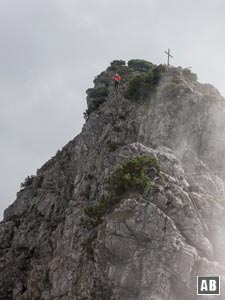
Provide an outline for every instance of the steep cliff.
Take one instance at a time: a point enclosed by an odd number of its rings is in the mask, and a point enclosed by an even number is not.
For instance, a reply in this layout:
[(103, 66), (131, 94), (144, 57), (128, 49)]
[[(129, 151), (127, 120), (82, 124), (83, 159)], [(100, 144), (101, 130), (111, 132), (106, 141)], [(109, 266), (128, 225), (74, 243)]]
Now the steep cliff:
[[(108, 300), (118, 299), (125, 300), (198, 300), (196, 293), (196, 276), (221, 275), (221, 290), (225, 289), (225, 217), (225, 151), (225, 101), (213, 86), (198, 83), (195, 75), (186, 69), (163, 66), (156, 66), (147, 62), (132, 60), (126, 67), (122, 61), (114, 61), (110, 67), (94, 79), (94, 88), (87, 90), (88, 109), (85, 114), (86, 122), (80, 134), (37, 171), (37, 175), (26, 180), (14, 203), (4, 212), (4, 220), (0, 224), (0, 300)], [(135, 168), (125, 172), (126, 163), (129, 162), (131, 167), (134, 159), (140, 157), (149, 158), (159, 165), (160, 170), (155, 166), (145, 166), (141, 169)], [(118, 90), (114, 89), (112, 77), (117, 71), (123, 78)], [(150, 188), (142, 187), (137, 177), (141, 174), (151, 184)], [(224, 293), (214, 299), (225, 299)]]

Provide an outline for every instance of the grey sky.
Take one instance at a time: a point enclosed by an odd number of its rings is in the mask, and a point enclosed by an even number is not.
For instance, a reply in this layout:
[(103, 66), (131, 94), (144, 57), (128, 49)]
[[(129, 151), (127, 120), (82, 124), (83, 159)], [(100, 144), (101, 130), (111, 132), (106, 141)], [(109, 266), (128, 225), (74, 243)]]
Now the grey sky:
[(14, 200), (20, 184), (28, 174), (32, 174), (59, 149), (80, 131), (83, 123), (82, 112), (86, 109), (85, 90), (92, 86), (92, 81), (95, 75), (99, 74), (114, 59), (142, 58), (157, 63), (163, 63), (167, 61), (163, 51), (170, 47), (174, 56), (172, 63), (176, 66), (180, 65), (184, 67), (192, 66), (192, 70), (197, 73), (200, 81), (212, 83), (225, 95), (224, 81), (225, 77), (225, 41), (223, 37), (223, 30), (225, 26), (225, 4), (223, 0), (113, 0), (1, 0), (0, 5), (0, 119), (0, 219), (5, 208)]

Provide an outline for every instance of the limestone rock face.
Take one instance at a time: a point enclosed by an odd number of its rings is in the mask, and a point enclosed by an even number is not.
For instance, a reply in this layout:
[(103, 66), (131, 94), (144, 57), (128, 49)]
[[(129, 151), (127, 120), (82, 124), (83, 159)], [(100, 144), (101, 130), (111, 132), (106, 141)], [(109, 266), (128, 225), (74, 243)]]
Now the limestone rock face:
[[(113, 81), (114, 68), (109, 68), (94, 79), (95, 87), (87, 92), (88, 109), (86, 116), (87, 120), (81, 133), (38, 170), (36, 175), (18, 192), (16, 201), (4, 212), (4, 220), (0, 224), (0, 300), (7, 300), (181, 300), (197, 300), (196, 289), (196, 276), (221, 275), (221, 295), (209, 299), (225, 299), (225, 155), (225, 101), (214, 87), (199, 83), (191, 78), (180, 68), (167, 68), (154, 90), (146, 93), (144, 100), (125, 98), (131, 78), (144, 73), (125, 66), (120, 66), (123, 80), (118, 90), (114, 90)], [(150, 190), (145, 193), (132, 192), (121, 195), (121, 199), (97, 226), (92, 226), (85, 212), (86, 207), (97, 204), (105, 193), (105, 177), (110, 176), (117, 165), (139, 155), (144, 155), (157, 158), (161, 169), (160, 176), (153, 177)], [(209, 298), (202, 296), (203, 300)]]

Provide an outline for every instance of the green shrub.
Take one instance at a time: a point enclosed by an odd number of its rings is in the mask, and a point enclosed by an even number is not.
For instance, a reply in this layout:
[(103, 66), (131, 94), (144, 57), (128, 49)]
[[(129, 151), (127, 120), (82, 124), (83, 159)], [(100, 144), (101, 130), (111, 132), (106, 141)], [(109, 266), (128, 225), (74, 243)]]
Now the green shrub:
[(144, 72), (149, 71), (153, 68), (153, 64), (147, 61), (138, 59), (133, 59), (128, 61), (128, 67), (134, 69), (134, 70), (143, 72), (144, 70)]
[(30, 186), (33, 182), (35, 178), (35, 175), (30, 175), (32, 176), (28, 176), (27, 179), (26, 177), (23, 183), (20, 184), (21, 188), (24, 188)]
[(109, 71), (113, 71), (114, 73), (118, 73), (122, 78), (123, 81), (127, 79), (132, 74), (132, 70), (126, 66), (126, 62), (122, 60), (116, 60), (112, 62), (111, 65), (107, 70)]
[(107, 97), (109, 93), (109, 89), (106, 87), (99, 87), (101, 88), (91, 89), (88, 92), (89, 97), (93, 99), (90, 106), (88, 108), (84, 113), (84, 119), (87, 121), (91, 113), (99, 108), (100, 105), (104, 103), (107, 99)]
[(152, 93), (154, 93), (158, 84), (166, 70), (165, 66), (161, 65), (152, 68), (152, 70), (143, 74), (138, 75), (133, 78), (129, 81), (128, 88), (125, 94), (125, 97), (129, 99), (138, 100), (144, 100)]
[(125, 93), (125, 97), (129, 99), (133, 99), (137, 100), (140, 99), (142, 87), (144, 86), (145, 82), (145, 75), (137, 75), (139, 76), (135, 76), (129, 83), (127, 91)]
[[(132, 74), (132, 70), (126, 66), (112, 66), (114, 67), (109, 67), (108, 70), (110, 71), (114, 71), (112, 72), (117, 73), (122, 77), (122, 81), (126, 81)], [(112, 79), (113, 81), (113, 78)]]
[(107, 78), (103, 78), (101, 81), (101, 83), (105, 85), (106, 86), (104, 87), (108, 89), (110, 86), (110, 80)]
[(95, 111), (99, 108), (98, 107), (106, 101), (106, 99), (102, 99), (104, 98), (98, 100), (100, 101), (96, 102), (95, 100), (94, 105), (91, 106), (87, 109), (86, 110), (83, 114), (83, 116), (86, 121), (88, 120), (90, 115)]
[(88, 206), (90, 207), (85, 208), (85, 213), (89, 216), (91, 223), (93, 226), (97, 226), (102, 221), (102, 217), (107, 213), (112, 206), (113, 205), (113, 201), (110, 198), (103, 196), (97, 205), (93, 206)]
[(112, 61), (110, 65), (112, 66), (110, 67), (116, 67), (114, 66), (118, 67), (116, 66), (122, 66), (126, 65), (126, 61), (122, 60), (115, 60), (113, 61)]
[(140, 155), (133, 159), (127, 161), (117, 166), (117, 167), (113, 173), (110, 177), (106, 179), (107, 186), (107, 190), (108, 190), (110, 194), (117, 197), (128, 191), (136, 191), (142, 193), (149, 190), (151, 184), (150, 179), (147, 175), (147, 171), (149, 167), (154, 167), (159, 173), (159, 166), (156, 159), (145, 156)]
[(101, 88), (97, 88), (89, 89), (89, 96), (92, 98), (107, 97), (109, 93), (109, 91), (107, 87), (99, 87)]
[(166, 71), (166, 67), (163, 65), (159, 65), (154, 67), (153, 67), (151, 72), (148, 72), (146, 75), (146, 83), (150, 85), (151, 86), (155, 87), (157, 84), (158, 86), (158, 84), (161, 79), (163, 75)]
[(100, 97), (98, 98), (97, 98), (93, 100), (91, 105), (89, 107), (83, 114), (85, 120), (87, 121), (92, 112), (96, 111), (102, 103), (103, 104), (106, 100), (106, 98), (104, 97)]
[(158, 162), (155, 158), (150, 158), (141, 154), (133, 159), (128, 160), (121, 164), (117, 166), (115, 170), (110, 177), (105, 179), (106, 189), (108, 193), (108, 196), (103, 196), (97, 205), (85, 208), (85, 213), (89, 216), (91, 224), (94, 226), (96, 226), (101, 223), (103, 218), (105, 214), (109, 213), (116, 203), (118, 203), (121, 198), (125, 192), (130, 191), (142, 193), (150, 189), (151, 183), (149, 176), (147, 174), (149, 168), (154, 168), (159, 174), (160, 168)]
[(158, 175), (160, 172), (160, 168), (158, 160), (154, 157), (150, 157), (152, 158), (148, 158), (149, 163), (148, 168), (154, 168), (156, 171)]
[(86, 122), (87, 121), (88, 121), (90, 115), (90, 111), (87, 109), (84, 113), (83, 111), (83, 116)]

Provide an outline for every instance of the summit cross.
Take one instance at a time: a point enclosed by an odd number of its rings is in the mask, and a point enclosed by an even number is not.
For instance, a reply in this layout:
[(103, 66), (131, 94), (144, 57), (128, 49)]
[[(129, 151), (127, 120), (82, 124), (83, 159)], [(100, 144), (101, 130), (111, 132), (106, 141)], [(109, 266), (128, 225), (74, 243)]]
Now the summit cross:
[(173, 57), (170, 53), (170, 49), (169, 48), (167, 53), (167, 51), (163, 51), (166, 53), (168, 57), (168, 62), (167, 60), (168, 67), (170, 64), (170, 58), (174, 58)]

